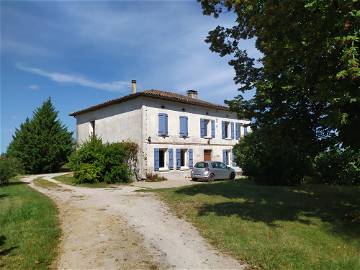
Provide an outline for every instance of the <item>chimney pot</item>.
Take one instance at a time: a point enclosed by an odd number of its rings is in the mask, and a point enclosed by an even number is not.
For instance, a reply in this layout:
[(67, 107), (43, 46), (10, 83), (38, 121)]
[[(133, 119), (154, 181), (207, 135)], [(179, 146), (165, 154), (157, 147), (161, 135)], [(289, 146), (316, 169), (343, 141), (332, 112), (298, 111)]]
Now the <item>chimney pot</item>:
[(187, 96), (191, 98), (197, 99), (198, 97), (198, 92), (195, 90), (187, 90)]
[(131, 81), (132, 85), (132, 94), (136, 94), (137, 89), (136, 88), (136, 80), (133, 80)]

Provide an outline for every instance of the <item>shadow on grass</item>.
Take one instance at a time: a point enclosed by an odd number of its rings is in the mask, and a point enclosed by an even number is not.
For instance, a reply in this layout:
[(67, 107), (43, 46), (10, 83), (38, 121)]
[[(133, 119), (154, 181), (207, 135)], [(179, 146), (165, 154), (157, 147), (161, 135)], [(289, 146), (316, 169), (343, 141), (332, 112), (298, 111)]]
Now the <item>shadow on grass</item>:
[(3, 247), (6, 241), (6, 237), (4, 235), (0, 235), (0, 258), (1, 256), (5, 256), (7, 255), (13, 250), (17, 249), (17, 247), (15, 246), (5, 249), (3, 249)]
[(9, 182), (4, 185), (0, 186), (1, 187), (11, 186), (18, 185), (26, 185), (30, 184), (25, 182), (19, 181), (11, 181)]
[(263, 222), (270, 226), (277, 226), (276, 221), (294, 221), (309, 225), (313, 222), (311, 218), (316, 217), (331, 225), (331, 232), (335, 233), (348, 237), (360, 237), (360, 189), (357, 187), (345, 187), (318, 185), (308, 185), (300, 187), (267, 186), (257, 185), (250, 181), (246, 180), (236, 182), (224, 182), (207, 185), (198, 185), (185, 187), (177, 190), (177, 193), (190, 196), (195, 196), (199, 194), (211, 196), (207, 198), (202, 198), (202, 203), (197, 207), (199, 216), (213, 214), (226, 217), (235, 215), (241, 217), (242, 219), (257, 222)]

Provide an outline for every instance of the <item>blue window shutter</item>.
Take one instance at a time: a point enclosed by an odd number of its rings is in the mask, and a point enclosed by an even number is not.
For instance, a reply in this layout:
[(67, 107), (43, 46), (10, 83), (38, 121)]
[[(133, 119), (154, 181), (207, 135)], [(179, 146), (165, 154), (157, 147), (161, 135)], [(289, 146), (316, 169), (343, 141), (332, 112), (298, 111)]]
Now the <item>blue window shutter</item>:
[(223, 163), (227, 164), (226, 163), (226, 150), (223, 150)]
[(225, 139), (225, 121), (222, 121), (222, 139)]
[(212, 138), (215, 138), (215, 120), (211, 120), (211, 134)]
[(154, 150), (154, 170), (157, 171), (159, 170), (159, 150), (160, 149), (156, 148)]
[(189, 168), (193, 168), (193, 151), (194, 150), (190, 149), (188, 151), (188, 158), (189, 160), (188, 159), (189, 166), (188, 164)]
[(161, 135), (165, 135), (165, 114), (161, 113), (160, 112), (158, 116), (159, 120), (159, 129), (158, 134)]
[(184, 117), (182, 116), (180, 116), (180, 136), (183, 136), (181, 137), (185, 136), (184, 129)]
[(165, 121), (164, 119), (165, 123), (165, 135), (168, 135), (168, 115), (167, 114), (163, 114), (165, 115)]
[(202, 138), (205, 137), (205, 133), (206, 135), (205, 130), (205, 119), (200, 119), (200, 126), (201, 136)]
[(183, 136), (188, 136), (188, 117), (184, 116), (180, 116), (180, 136), (185, 137)]
[(184, 119), (185, 123), (185, 136), (188, 136), (188, 117), (186, 116), (184, 117), (185, 121)]
[(168, 165), (170, 170), (172, 170), (174, 166), (173, 161), (174, 161), (173, 158), (174, 158), (173, 153), (173, 149), (169, 148), (168, 151), (168, 161), (169, 165)]
[(234, 126), (234, 122), (231, 122), (231, 139), (234, 139), (235, 138), (234, 133), (234, 128), (235, 130)]
[(180, 169), (181, 167), (181, 156), (180, 149), (176, 149), (176, 169)]
[(236, 133), (235, 131), (236, 135), (236, 138), (237, 140), (240, 139), (240, 123), (236, 123)]

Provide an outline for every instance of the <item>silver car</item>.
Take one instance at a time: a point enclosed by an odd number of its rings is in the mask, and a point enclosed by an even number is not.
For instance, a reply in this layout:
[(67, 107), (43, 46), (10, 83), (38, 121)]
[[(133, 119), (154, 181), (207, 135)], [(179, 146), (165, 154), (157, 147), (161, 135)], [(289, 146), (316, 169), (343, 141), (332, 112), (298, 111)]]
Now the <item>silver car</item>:
[(201, 162), (197, 162), (193, 168), (191, 172), (191, 176), (192, 180), (203, 180), (212, 181), (218, 179), (235, 179), (236, 174), (234, 169), (228, 166), (221, 162), (215, 161), (203, 161)]

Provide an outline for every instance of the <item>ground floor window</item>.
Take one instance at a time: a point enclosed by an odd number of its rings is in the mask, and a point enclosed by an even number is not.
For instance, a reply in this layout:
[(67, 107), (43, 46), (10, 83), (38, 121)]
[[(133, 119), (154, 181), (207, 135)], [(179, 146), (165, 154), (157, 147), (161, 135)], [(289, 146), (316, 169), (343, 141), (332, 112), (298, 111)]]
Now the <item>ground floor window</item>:
[(180, 165), (181, 167), (185, 167), (186, 165), (186, 154), (187, 150), (185, 149), (181, 149), (180, 152)]
[(165, 166), (165, 155), (166, 149), (159, 149), (159, 168), (164, 168)]
[(229, 161), (230, 151), (228, 150), (223, 150), (223, 163), (227, 165), (229, 165)]

